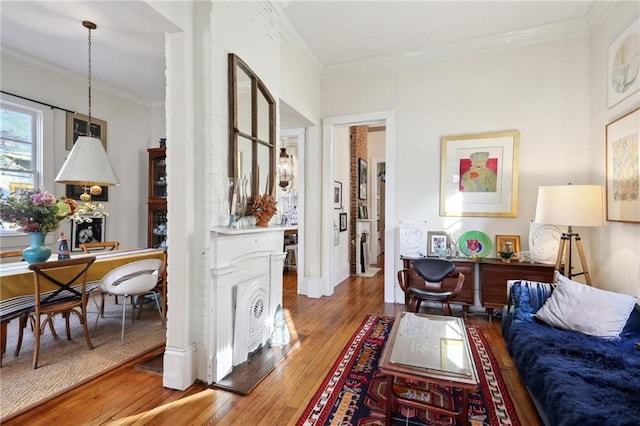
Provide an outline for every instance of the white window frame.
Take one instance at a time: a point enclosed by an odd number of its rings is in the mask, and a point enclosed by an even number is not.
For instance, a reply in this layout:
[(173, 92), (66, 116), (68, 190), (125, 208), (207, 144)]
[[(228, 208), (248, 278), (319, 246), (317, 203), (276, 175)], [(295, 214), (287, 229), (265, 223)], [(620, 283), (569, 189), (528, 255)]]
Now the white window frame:
[[(35, 121), (34, 126), (34, 145), (32, 153), (32, 162), (34, 165), (34, 187), (44, 187), (55, 195), (59, 196), (55, 190), (54, 185), (54, 149), (55, 131), (56, 127), (54, 123), (55, 114), (53, 110), (41, 104), (5, 94), (0, 94), (0, 104), (10, 107), (28, 111), (34, 114)], [(0, 228), (0, 237), (6, 240), (0, 243), (1, 249), (7, 249), (16, 247), (25, 247), (24, 242), (13, 241), (15, 237), (20, 237), (27, 238), (24, 234), (11, 230)], [(61, 127), (64, 132), (64, 111), (59, 111), (62, 116)], [(64, 136), (62, 142), (64, 146)]]

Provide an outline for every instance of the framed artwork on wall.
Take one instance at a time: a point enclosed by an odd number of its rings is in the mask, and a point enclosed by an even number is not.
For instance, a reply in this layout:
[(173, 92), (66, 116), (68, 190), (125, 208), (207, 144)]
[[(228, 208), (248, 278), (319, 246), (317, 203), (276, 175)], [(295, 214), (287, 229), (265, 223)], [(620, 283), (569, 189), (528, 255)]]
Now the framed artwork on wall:
[(608, 107), (611, 108), (640, 89), (640, 18), (638, 18), (623, 32), (612, 42), (608, 49), (607, 78)]
[(509, 217), (517, 217), (518, 160), (519, 138), (519, 131), (502, 131), (498, 132), (441, 137), (441, 171), (440, 216)]
[[(81, 136), (87, 136), (87, 130), (89, 119), (89, 117), (83, 114), (67, 112), (66, 115), (66, 149), (70, 151), (80, 135)], [(91, 117), (91, 135), (101, 141), (105, 150), (107, 150), (107, 125), (106, 121)]]
[(345, 212), (343, 213), (339, 213), (339, 231), (342, 232), (347, 231), (348, 226), (347, 223), (347, 213)]
[(640, 223), (640, 202), (638, 189), (640, 185), (640, 107), (607, 124), (605, 133), (606, 143), (606, 216), (608, 221)]
[(363, 200), (367, 200), (367, 176), (368, 166), (366, 161), (360, 158), (358, 160), (358, 199)]
[(81, 251), (80, 244), (91, 242), (104, 242), (106, 217), (92, 217), (90, 221), (84, 221), (79, 223), (71, 222), (71, 251)]
[(342, 183), (338, 181), (334, 181), (333, 188), (333, 208), (336, 209), (341, 209), (342, 207)]

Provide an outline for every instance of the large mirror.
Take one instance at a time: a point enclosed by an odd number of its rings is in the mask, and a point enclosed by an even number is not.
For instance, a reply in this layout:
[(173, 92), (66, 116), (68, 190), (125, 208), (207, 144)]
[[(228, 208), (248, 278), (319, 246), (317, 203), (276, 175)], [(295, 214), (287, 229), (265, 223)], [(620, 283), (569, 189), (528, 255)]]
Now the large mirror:
[(268, 193), (274, 196), (274, 184), (277, 179), (275, 174), (276, 118), (275, 101), (264, 84), (245, 62), (234, 54), (229, 54), (229, 79), (230, 141), (229, 168), (230, 178), (247, 178), (249, 183), (247, 188), (248, 204), (252, 203), (255, 195)]

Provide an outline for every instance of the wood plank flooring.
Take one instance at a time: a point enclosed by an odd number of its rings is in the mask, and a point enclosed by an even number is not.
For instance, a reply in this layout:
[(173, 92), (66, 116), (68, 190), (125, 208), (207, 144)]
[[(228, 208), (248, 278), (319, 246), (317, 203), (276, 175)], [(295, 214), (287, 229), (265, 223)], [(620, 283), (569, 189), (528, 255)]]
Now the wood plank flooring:
[[(194, 384), (184, 392), (162, 388), (162, 376), (133, 368), (136, 364), (157, 354), (151, 353), (60, 396), (8, 421), (3, 425), (95, 425), (114, 424), (195, 425), (202, 424), (231, 425), (294, 425), (346, 343), (368, 313), (391, 315), (403, 310), (403, 305), (385, 304), (383, 300), (383, 270), (372, 278), (350, 277), (336, 287), (334, 296), (312, 299), (297, 295), (295, 289), (295, 273), (285, 273), (284, 307), (287, 313), (290, 329), (306, 336), (303, 342), (282, 362), (247, 397), (220, 390), (213, 390), (191, 397), (208, 388), (201, 384)], [(501, 335), (499, 321), (489, 322), (482, 316), (470, 316), (466, 322), (482, 328), (498, 360), (503, 375), (523, 425), (530, 426), (541, 425), (540, 420), (508, 353)], [(192, 417), (180, 417), (160, 406), (190, 396)], [(116, 420), (136, 415), (140, 418), (123, 421)]]

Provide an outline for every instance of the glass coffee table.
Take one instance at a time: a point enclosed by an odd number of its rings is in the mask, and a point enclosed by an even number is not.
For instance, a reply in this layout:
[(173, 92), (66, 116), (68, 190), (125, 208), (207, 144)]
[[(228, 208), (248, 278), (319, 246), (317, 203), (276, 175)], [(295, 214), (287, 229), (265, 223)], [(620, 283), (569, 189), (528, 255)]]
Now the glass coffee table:
[[(401, 312), (397, 316), (385, 347), (379, 367), (380, 371), (387, 376), (386, 394), (387, 398), (387, 424), (391, 425), (394, 406), (399, 405), (420, 409), (430, 412), (449, 416), (459, 420), (460, 424), (468, 425), (469, 392), (476, 389), (479, 382), (462, 318)], [(455, 388), (462, 390), (462, 403), (460, 409), (456, 411), (454, 407), (438, 406), (428, 392), (423, 392), (418, 385), (415, 390), (410, 390), (412, 382), (444, 386), (450, 389)], [(402, 394), (394, 387), (397, 378), (403, 379)]]

